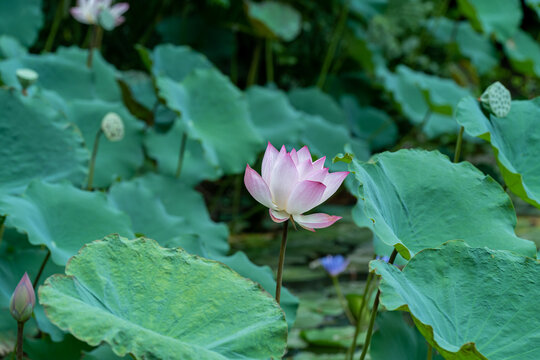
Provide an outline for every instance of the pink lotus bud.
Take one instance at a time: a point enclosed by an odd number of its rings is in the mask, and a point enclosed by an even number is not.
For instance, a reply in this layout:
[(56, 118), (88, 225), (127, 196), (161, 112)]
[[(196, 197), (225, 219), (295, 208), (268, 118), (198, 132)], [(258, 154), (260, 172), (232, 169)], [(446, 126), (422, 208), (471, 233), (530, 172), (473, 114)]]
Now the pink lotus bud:
[(19, 322), (25, 322), (31, 317), (35, 304), (35, 295), (34, 290), (27, 273), (25, 273), (16, 288), (11, 298), (10, 303), (10, 311), (13, 317)]
[(328, 227), (342, 218), (338, 216), (332, 216), (322, 213), (302, 215), (306, 212), (321, 204), (337, 191), (349, 172), (341, 172), (329, 173), (328, 168), (324, 168), (325, 156), (313, 162), (309, 149), (305, 146), (297, 151), (293, 149), (288, 153), (283, 145), (279, 153), (269, 142), (262, 163), (262, 177), (247, 164), (244, 179), (245, 185), (250, 194), (259, 202), (269, 208), (270, 215), (273, 221), (278, 223), (283, 222), (291, 218), (302, 227), (311, 231), (315, 229)]

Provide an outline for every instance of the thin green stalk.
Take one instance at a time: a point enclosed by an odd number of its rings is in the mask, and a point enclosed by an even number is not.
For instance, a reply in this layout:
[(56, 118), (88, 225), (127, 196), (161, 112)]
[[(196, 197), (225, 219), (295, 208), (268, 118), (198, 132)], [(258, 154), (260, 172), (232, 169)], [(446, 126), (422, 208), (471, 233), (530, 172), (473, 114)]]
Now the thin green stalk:
[(246, 87), (248, 87), (256, 83), (257, 79), (257, 74), (259, 66), (262, 43), (263, 40), (258, 40), (255, 48), (253, 54), (252, 60), (249, 71), (248, 76), (246, 83)]
[(54, 40), (58, 31), (59, 27), (61, 21), (63, 16), (64, 4), (65, 0), (60, 0), (60, 2), (58, 3), (53, 22), (50, 32), (47, 38), (45, 46), (43, 52), (50, 52), (54, 43)]
[(363, 313), (363, 309), (364, 309), (367, 302), (368, 295), (372, 280), (374, 277), (374, 271), (369, 272), (362, 297), (362, 301), (357, 313), (355, 317), (356, 319), (356, 324), (355, 331), (351, 345), (347, 353), (347, 359), (353, 360), (354, 352), (356, 350), (357, 340), (361, 327), (361, 321)]
[(465, 127), (461, 126), (456, 144), (456, 146), (454, 158), (454, 163), (458, 163), (460, 158), (462, 143), (464, 128)]
[(272, 40), (270, 39), (266, 39), (265, 53), (266, 59), (266, 69), (267, 83), (273, 83), (274, 81), (274, 72), (273, 63), (272, 44)]
[(231, 229), (231, 234), (236, 234), (236, 230), (239, 219), (239, 215), (241, 199), (242, 191), (242, 175), (237, 175), (234, 181), (234, 188), (232, 208), (232, 212), (231, 217), (232, 217), (230, 231)]
[[(364, 360), (367, 354), (368, 349), (370, 344), (373, 332), (373, 329), (377, 313), (380, 300), (380, 295), (381, 293), (379, 288), (376, 297), (374, 303), (366, 336), (360, 357), (360, 360)], [(393, 264), (397, 255), (397, 251), (395, 248), (392, 253), (388, 262), (389, 264)]]
[(426, 344), (428, 345), (427, 354), (427, 360), (432, 360), (432, 357), (433, 349), (430, 343)]
[(343, 295), (339, 281), (337, 276), (331, 276), (332, 281), (339, 301), (351, 325), (355, 325), (356, 322), (350, 310), (346, 300), (344, 296)]
[(282, 279), (284, 262), (287, 240), (289, 220), (286, 220), (283, 224), (282, 240), (281, 243), (277, 273), (276, 286), (275, 297), (278, 304), (280, 303), (280, 299), (282, 283)]
[(187, 133), (188, 132), (184, 131), (182, 137), (180, 145), (180, 148), (179, 155), (175, 177), (178, 178), (180, 177), (182, 168), (185, 151), (186, 144), (187, 140)]
[(332, 38), (327, 51), (319, 77), (317, 83), (317, 87), (323, 89), (326, 79), (327, 75), (334, 57), (341, 38), (341, 36), (345, 26), (349, 11), (350, 0), (344, 1), (344, 3), (336, 26), (332, 35)]
[(91, 25), (91, 30), (90, 28), (91, 36), (88, 52), (87, 63), (87, 67), (90, 68), (92, 67), (93, 57), (93, 50), (96, 45), (97, 39), (98, 33), (97, 35), (98, 29), (98, 25)]
[(95, 164), (98, 148), (100, 136), (101, 136), (102, 132), (101, 128), (100, 128), (97, 133), (95, 139), (93, 149), (89, 166), (89, 172), (88, 179), (87, 190), (92, 190), (93, 179), (94, 175)]
[(33, 284), (33, 288), (36, 289), (40, 278), (47, 263), (50, 257), (51, 253), (49, 249), (48, 249), (47, 253), (41, 265), (37, 275), (34, 280)]
[(24, 322), (18, 322), (17, 325), (17, 335), (16, 354), (16, 359), (18, 360), (22, 360), (23, 358), (23, 338)]

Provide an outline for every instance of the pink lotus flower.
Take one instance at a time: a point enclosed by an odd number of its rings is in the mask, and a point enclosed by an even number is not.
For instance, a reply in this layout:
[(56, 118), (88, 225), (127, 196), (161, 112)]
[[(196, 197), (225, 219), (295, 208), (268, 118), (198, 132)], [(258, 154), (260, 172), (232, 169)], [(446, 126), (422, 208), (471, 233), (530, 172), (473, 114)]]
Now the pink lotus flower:
[(313, 162), (307, 145), (297, 151), (293, 148), (289, 154), (283, 146), (279, 152), (269, 142), (262, 163), (262, 177), (247, 164), (244, 179), (246, 188), (255, 200), (269, 208), (270, 216), (274, 222), (279, 223), (286, 221), (290, 218), (304, 228), (311, 231), (315, 229), (328, 227), (342, 217), (318, 213), (307, 215), (303, 214), (322, 203), (335, 193), (346, 177), (350, 172), (341, 172), (329, 173), (328, 169), (324, 167), (325, 157), (319, 159)]
[(119, 3), (112, 6), (111, 5), (112, 0), (77, 0), (77, 6), (70, 9), (72, 16), (78, 21), (82, 23), (91, 25), (94, 24), (98, 24), (98, 17), (101, 10), (107, 9), (115, 19), (115, 26), (122, 24), (126, 19), (122, 16), (129, 8), (129, 3)]
[(13, 317), (19, 322), (24, 322), (28, 320), (31, 316), (35, 305), (35, 295), (34, 290), (27, 273), (25, 273), (16, 288), (12, 295), (10, 302), (10, 311)]

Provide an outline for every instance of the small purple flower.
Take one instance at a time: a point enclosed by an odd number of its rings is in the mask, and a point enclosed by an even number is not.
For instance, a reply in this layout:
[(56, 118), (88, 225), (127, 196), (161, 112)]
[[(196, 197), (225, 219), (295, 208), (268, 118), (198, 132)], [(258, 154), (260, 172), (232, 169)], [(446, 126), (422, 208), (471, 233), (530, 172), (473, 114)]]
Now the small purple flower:
[(380, 255), (376, 256), (376, 260), (382, 260), (387, 263), (389, 262), (390, 258), (389, 256), (378, 256)]
[(349, 263), (349, 260), (344, 258), (342, 255), (331, 256), (333, 255), (327, 255), (327, 256), (319, 259), (320, 263), (331, 276), (336, 276), (343, 272), (347, 267)]

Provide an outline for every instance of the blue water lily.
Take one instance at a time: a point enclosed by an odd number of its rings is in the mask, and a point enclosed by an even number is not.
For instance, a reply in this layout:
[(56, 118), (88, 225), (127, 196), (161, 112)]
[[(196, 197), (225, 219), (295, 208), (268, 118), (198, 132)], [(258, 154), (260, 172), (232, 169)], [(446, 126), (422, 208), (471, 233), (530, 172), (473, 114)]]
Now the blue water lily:
[(337, 276), (345, 270), (349, 264), (349, 260), (344, 258), (342, 255), (337, 255), (335, 256), (331, 255), (327, 255), (319, 260), (321, 264), (325, 269), (331, 276)]

